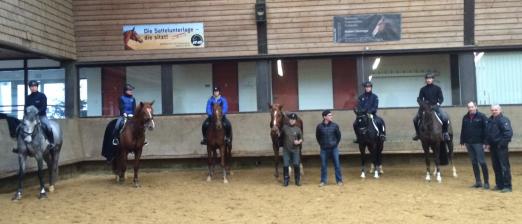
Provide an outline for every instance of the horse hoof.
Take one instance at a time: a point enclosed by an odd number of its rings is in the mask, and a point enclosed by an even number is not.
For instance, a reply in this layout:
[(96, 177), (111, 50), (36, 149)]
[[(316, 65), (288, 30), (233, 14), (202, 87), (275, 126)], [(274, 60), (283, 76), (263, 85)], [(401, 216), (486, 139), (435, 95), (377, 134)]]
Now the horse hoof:
[(379, 173), (382, 174), (384, 173), (382, 165), (380, 165), (379, 168)]
[(141, 188), (141, 185), (139, 183), (135, 182), (134, 185), (135, 188)]
[(206, 180), (207, 182), (211, 182), (211, 177), (209, 175)]
[(55, 190), (55, 189), (54, 185), (50, 185), (49, 188), (49, 192), (54, 192)]
[(375, 179), (378, 179), (379, 178), (379, 174), (378, 171), (375, 171), (374, 176)]
[(364, 179), (366, 177), (364, 172), (362, 172), (360, 176), (360, 177)]
[(20, 192), (16, 192), (12, 199), (12, 201), (16, 201), (14, 202), (21, 200), (22, 198), (22, 193)]
[(228, 184), (229, 183), (227, 179), (224, 179), (224, 184)]

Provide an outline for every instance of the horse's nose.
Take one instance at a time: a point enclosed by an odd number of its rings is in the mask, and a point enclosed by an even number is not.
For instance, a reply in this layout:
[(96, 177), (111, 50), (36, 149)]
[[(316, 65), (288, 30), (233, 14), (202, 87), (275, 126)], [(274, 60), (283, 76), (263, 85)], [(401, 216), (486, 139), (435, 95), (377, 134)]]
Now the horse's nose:
[(24, 140), (26, 143), (30, 143), (32, 141), (32, 137), (30, 136), (26, 136), (24, 139)]

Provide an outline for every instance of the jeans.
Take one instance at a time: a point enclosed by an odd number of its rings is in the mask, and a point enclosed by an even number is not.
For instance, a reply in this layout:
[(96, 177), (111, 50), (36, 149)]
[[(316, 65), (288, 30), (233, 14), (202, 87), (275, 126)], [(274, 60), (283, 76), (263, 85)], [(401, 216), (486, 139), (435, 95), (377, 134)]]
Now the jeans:
[(283, 161), (284, 167), (289, 167), (290, 165), (290, 160), (292, 160), (294, 166), (299, 166), (300, 162), (300, 157), (299, 150), (292, 150), (284, 149), (283, 152)]
[(484, 178), (484, 183), (489, 183), (489, 178), (487, 164), (485, 160), (485, 158), (483, 144), (478, 143), (480, 144), (465, 144), (470, 159), (472, 164), (473, 170), (475, 177), (476, 183), (481, 183), (480, 170), (481, 167)]
[(501, 146), (497, 144), (491, 144), (490, 147), (493, 168), (495, 173), (495, 178), (496, 186), (501, 189), (505, 188), (512, 189), (510, 166), (508, 153), (508, 149), (507, 145), (505, 146)]
[(338, 147), (336, 147), (332, 149), (321, 149), (320, 153), (321, 163), (321, 182), (326, 183), (327, 183), (328, 175), (327, 176), (328, 161), (329, 157), (332, 157), (332, 160), (334, 164), (336, 181), (337, 183), (342, 182), (343, 182), (342, 177), (340, 165), (339, 155), (339, 151)]
[(124, 121), (125, 117), (121, 116), (119, 117), (118, 117), (117, 121), (113, 130), (112, 136), (114, 137), (112, 138), (118, 138), (120, 133), (120, 131), (123, 125), (124, 125)]

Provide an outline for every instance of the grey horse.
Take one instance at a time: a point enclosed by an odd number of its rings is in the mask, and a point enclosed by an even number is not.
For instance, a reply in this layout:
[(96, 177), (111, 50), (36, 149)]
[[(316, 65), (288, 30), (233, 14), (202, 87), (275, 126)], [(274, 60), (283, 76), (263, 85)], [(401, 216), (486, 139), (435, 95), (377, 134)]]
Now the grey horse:
[(40, 199), (48, 197), (44, 184), (43, 163), (45, 159), (49, 173), (49, 191), (53, 193), (56, 180), (58, 173), (58, 167), (59, 155), (63, 141), (63, 134), (58, 124), (53, 121), (49, 121), (50, 127), (47, 127), (52, 130), (55, 146), (51, 148), (48, 142), (38, 115), (38, 109), (32, 105), (26, 108), (24, 117), (17, 130), (17, 148), (12, 151), (18, 154), (19, 167), (18, 178), (18, 187), (16, 192), (12, 199), (13, 201), (17, 201), (22, 198), (23, 186), (23, 181), (26, 165), (26, 160), (28, 156), (34, 157), (37, 161), (39, 182), (40, 182), (40, 190), (39, 197)]

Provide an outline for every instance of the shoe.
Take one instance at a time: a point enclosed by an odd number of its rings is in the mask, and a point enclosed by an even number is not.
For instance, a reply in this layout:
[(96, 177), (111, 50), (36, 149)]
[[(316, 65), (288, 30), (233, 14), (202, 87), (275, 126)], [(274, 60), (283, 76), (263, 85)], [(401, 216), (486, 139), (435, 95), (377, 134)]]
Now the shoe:
[(148, 142), (146, 138), (144, 141), (144, 145), (148, 145)]
[(322, 187), (326, 185), (324, 182), (320, 182), (319, 187)]
[(443, 132), (443, 137), (444, 141), (450, 141), (451, 139), (449, 135), (449, 133), (445, 132), (444, 134)]
[(475, 183), (475, 184), (470, 187), (473, 188), (481, 188), (482, 186), (482, 184), (480, 183)]
[(289, 176), (286, 176), (284, 177), (283, 186), (286, 187), (289, 185), (289, 181), (290, 177)]
[(207, 145), (207, 139), (205, 138), (199, 143), (202, 145)]
[(339, 186), (343, 186), (343, 182), (342, 181), (338, 181), (340, 182), (337, 182), (338, 187)]
[(386, 136), (383, 134), (381, 135), (380, 136), (381, 141), (386, 141)]
[(484, 183), (483, 188), (486, 189), (490, 189), (490, 187), (489, 183)]
[(497, 186), (496, 186), (491, 190), (494, 191), (500, 191), (503, 189), (501, 188)]
[(116, 138), (114, 138), (112, 142), (113, 145), (115, 146), (119, 144), (119, 140)]
[(512, 192), (512, 189), (510, 188), (504, 188), (499, 192), (503, 193), (507, 193)]
[(411, 139), (414, 141), (415, 141), (419, 140), (419, 136), (417, 135), (416, 135)]

